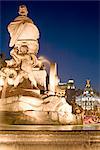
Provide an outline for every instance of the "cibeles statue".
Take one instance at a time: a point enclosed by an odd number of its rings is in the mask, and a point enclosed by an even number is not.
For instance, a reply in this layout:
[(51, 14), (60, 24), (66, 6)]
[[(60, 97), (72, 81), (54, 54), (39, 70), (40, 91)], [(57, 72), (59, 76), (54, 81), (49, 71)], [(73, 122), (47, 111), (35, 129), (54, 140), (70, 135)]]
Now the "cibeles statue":
[[(20, 80), (24, 77), (28, 78), (35, 87), (37, 87), (37, 82), (39, 82), (39, 81), (35, 72), (35, 70), (33, 73), (34, 68), (36, 68), (36, 66), (39, 70), (42, 68), (42, 64), (40, 60), (38, 59), (36, 55), (37, 55), (39, 49), (39, 45), (38, 41), (39, 37), (39, 31), (35, 24), (33, 22), (28, 16), (27, 18), (28, 11), (25, 5), (21, 5), (20, 7), (19, 5), (19, 16), (14, 19), (8, 26), (8, 30), (10, 34), (10, 38), (11, 37), (9, 46), (13, 48), (10, 52), (10, 54), (12, 57), (12, 59), (6, 61), (7, 65), (7, 67), (12, 67), (18, 70), (19, 69), (18, 75), (16, 80), (15, 81), (14, 85), (17, 86), (20, 82)], [(46, 70), (42, 71), (41, 80), (43, 81), (40, 81), (42, 85), (46, 88)], [(44, 76), (43, 80), (42, 77), (42, 76)], [(26, 75), (27, 73), (27, 77)]]
[[(10, 38), (11, 37), (9, 46), (13, 48), (10, 52), (11, 58), (12, 59), (4, 61), (8, 64), (6, 66), (2, 66), (0, 70), (0, 97), (1, 95), (0, 102), (1, 102), (0, 107), (0, 111), (9, 112), (4, 120), (8, 120), (8, 122), (12, 119), (12, 124), (48, 124), (71, 124), (75, 122), (76, 121), (75, 117), (76, 116), (72, 114), (72, 106), (71, 106), (67, 103), (65, 98), (58, 94), (57, 93), (57, 88), (59, 88), (58, 83), (59, 83), (59, 79), (57, 75), (57, 67), (56, 63), (52, 63), (47, 60), (46, 58), (42, 57), (37, 57), (37, 54), (39, 49), (39, 45), (38, 41), (39, 37), (39, 31), (31, 19), (27, 17), (28, 11), (25, 5), (21, 5), (19, 8), (19, 16), (12, 21), (8, 26), (8, 30), (10, 34)], [(48, 79), (47, 72), (43, 65), (46, 65), (43, 63), (48, 63), (50, 68), (49, 71), (49, 81)], [(11, 119), (10, 120), (8, 116), (9, 114)]]
[(28, 11), (26, 6), (25, 5), (21, 5), (20, 7), (19, 5), (19, 16), (14, 19), (15, 20), (11, 22), (8, 26), (8, 30), (10, 34), (10, 38), (11, 37), (9, 46), (12, 47), (17, 47), (19, 50), (21, 46), (26, 45), (28, 46), (28, 52), (31, 53), (37, 54), (38, 52), (39, 46), (38, 42), (39, 36), (39, 31), (35, 24), (33, 22), (28, 16), (27, 18)]

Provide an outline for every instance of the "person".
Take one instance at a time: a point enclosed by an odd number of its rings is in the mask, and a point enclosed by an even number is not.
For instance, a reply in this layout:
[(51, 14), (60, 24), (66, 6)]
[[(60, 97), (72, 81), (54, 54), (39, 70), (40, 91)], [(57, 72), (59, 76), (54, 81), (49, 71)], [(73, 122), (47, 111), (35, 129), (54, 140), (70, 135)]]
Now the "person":
[(26, 6), (25, 5), (21, 5), (20, 7), (19, 5), (19, 16), (14, 19), (15, 20), (11, 22), (8, 26), (8, 32), (10, 33), (10, 37), (11, 37), (9, 46), (12, 47), (18, 47), (18, 49), (23, 45), (27, 45), (30, 51), (31, 52), (35, 54), (37, 54), (39, 47), (38, 41), (39, 37), (39, 31), (35, 24), (33, 22), (28, 16), (27, 18), (28, 11)]

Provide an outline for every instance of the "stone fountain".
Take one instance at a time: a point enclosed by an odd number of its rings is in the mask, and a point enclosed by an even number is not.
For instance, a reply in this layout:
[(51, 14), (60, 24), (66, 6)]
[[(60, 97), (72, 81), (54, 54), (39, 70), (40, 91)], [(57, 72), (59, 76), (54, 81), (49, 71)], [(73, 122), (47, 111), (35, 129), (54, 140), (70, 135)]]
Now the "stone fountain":
[(0, 102), (1, 103), (0, 108), (0, 112), (3, 112), (3, 117), (1, 115), (2, 120), (1, 122), (9, 124), (66, 124), (75, 124), (77, 119), (76, 120), (76, 116), (72, 113), (72, 106), (67, 103), (65, 98), (60, 96), (56, 95), (56, 87), (58, 87), (59, 79), (57, 75), (57, 70), (56, 63), (49, 62), (50, 71), (49, 76), (49, 83), (47, 80), (47, 72), (44, 66), (45, 59), (43, 57), (39, 57), (37, 56), (39, 48), (39, 31), (37, 27), (32, 20), (28, 17), (27, 18), (28, 12), (28, 11), (25, 5), (21, 5), (20, 7), (19, 5), (19, 16), (14, 19), (8, 26), (8, 30), (10, 35), (10, 42), (9, 46), (13, 49), (10, 51), (11, 59), (9, 60), (5, 60), (6, 64), (6, 66), (2, 67), (0, 70), (0, 93), (1, 97)]

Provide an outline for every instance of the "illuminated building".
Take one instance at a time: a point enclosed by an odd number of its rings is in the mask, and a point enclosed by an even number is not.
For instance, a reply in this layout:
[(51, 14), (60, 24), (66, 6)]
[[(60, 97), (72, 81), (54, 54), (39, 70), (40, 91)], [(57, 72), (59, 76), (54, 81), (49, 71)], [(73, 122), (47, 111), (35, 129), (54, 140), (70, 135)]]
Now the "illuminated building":
[(76, 103), (80, 106), (85, 110), (94, 110), (95, 107), (98, 106), (96, 107), (100, 106), (98, 105), (100, 102), (100, 98), (94, 94), (93, 90), (90, 83), (90, 80), (88, 80), (87, 79), (86, 84), (83, 94), (80, 96), (76, 97)]

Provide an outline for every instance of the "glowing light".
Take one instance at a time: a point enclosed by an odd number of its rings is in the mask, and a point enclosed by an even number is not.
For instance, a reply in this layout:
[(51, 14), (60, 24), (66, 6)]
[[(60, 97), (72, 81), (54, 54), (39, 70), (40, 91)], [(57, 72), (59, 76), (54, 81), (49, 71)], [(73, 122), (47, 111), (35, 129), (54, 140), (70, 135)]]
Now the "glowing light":
[(45, 57), (43, 56), (41, 56), (37, 59), (42, 63), (48, 63), (46, 64), (50, 65), (50, 61)]
[(2, 78), (0, 78), (0, 86), (3, 86), (4, 84), (4, 79)]

